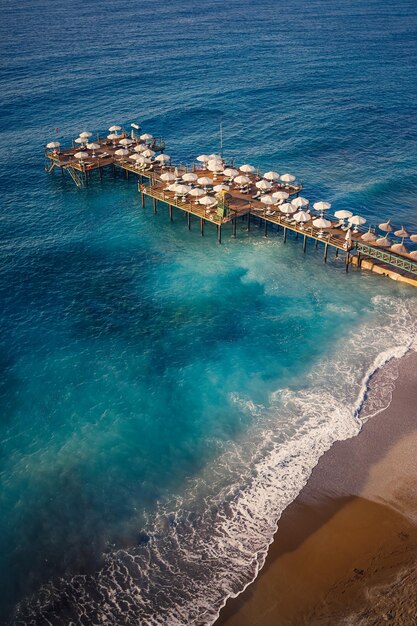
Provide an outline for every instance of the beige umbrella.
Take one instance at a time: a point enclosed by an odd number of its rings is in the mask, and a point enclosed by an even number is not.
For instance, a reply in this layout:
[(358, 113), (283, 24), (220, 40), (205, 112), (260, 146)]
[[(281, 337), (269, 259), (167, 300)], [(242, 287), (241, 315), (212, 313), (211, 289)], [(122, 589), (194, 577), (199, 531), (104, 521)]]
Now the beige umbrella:
[(202, 189), (198, 187), (193, 187), (195, 188), (190, 189), (189, 194), (190, 195), (197, 198), (202, 196), (206, 194), (206, 192)]
[(302, 197), (296, 197), (298, 198), (294, 198), (291, 202), (292, 206), (296, 207), (297, 209), (308, 206), (309, 205), (309, 201), (306, 198)]
[(75, 139), (74, 142), (78, 144), (86, 144), (88, 141), (88, 139), (86, 138), (79, 137)]
[(58, 142), (54, 142), (54, 141), (49, 143), (45, 146), (49, 149), (55, 149), (60, 147), (60, 143)]
[(417, 242), (417, 234), (414, 234), (410, 235), (410, 240), (415, 243)]
[(126, 137), (121, 139), (120, 138), (119, 145), (122, 145), (126, 147), (131, 145), (133, 142), (132, 140)]
[(412, 258), (417, 260), (417, 250), (410, 252), (409, 254)]
[(205, 195), (199, 199), (199, 203), (207, 207), (216, 205), (217, 204), (217, 200), (215, 198)]
[(223, 165), (222, 161), (213, 159), (208, 162), (207, 161), (207, 166), (206, 166), (208, 170), (213, 172), (214, 173), (222, 173), (223, 171)]
[(202, 189), (198, 187), (195, 187), (190, 190), (189, 195), (193, 196), (195, 199), (195, 204), (198, 204), (198, 198), (204, 195), (205, 195), (206, 192)]
[(252, 173), (256, 172), (256, 168), (248, 164), (243, 164), (239, 169), (241, 172), (246, 173)]
[(88, 152), (85, 152), (81, 151), (74, 154), (74, 157), (82, 161), (83, 160), (88, 158), (89, 156)]
[(209, 161), (210, 159), (211, 158), (207, 155), (203, 154), (204, 155), (199, 155), (196, 160), (200, 162), (205, 163)]
[(353, 232), (357, 233), (358, 231), (358, 226), (362, 225), (366, 223), (366, 219), (358, 215), (354, 215), (348, 219), (349, 224), (355, 226), (355, 228)]
[(219, 184), (215, 186), (214, 185), (213, 190), (217, 193), (218, 193), (222, 191), (227, 191), (231, 188), (227, 185), (223, 184)]
[(320, 237), (322, 237), (324, 233), (323, 230), (324, 229), (330, 228), (332, 225), (331, 221), (326, 219), (322, 217), (319, 217), (313, 221), (313, 226), (314, 226), (319, 229), (319, 232), (316, 234)]
[(238, 170), (231, 168), (225, 168), (223, 171), (224, 176), (231, 178), (232, 178), (238, 175)]
[(335, 212), (335, 217), (339, 219), (344, 219), (349, 218), (353, 216), (353, 214), (351, 211), (347, 210), (339, 210)]
[(142, 153), (147, 150), (146, 146), (143, 144), (139, 144), (134, 147), (135, 152)]
[(169, 155), (165, 154), (161, 154), (155, 157), (155, 161), (159, 162), (162, 165), (168, 164), (171, 160), (171, 158)]
[(87, 149), (88, 149), (92, 150), (93, 154), (92, 153), (93, 158), (95, 155), (95, 151), (101, 148), (100, 144), (94, 143), (89, 143), (86, 145)]
[(187, 173), (186, 173), (182, 176), (182, 180), (186, 182), (191, 182), (191, 183), (195, 182), (198, 178), (198, 177), (195, 173), (189, 172)]
[(267, 171), (263, 176), (263, 178), (267, 180), (272, 181), (278, 180), (280, 176), (278, 172), (274, 171)]
[(261, 202), (266, 205), (270, 206), (275, 205), (277, 204), (277, 200), (271, 196), (269, 195), (263, 195), (260, 199)]
[(121, 157), (129, 155), (129, 151), (127, 149), (123, 148), (122, 148), (115, 151), (115, 155)]
[(235, 177), (233, 181), (235, 183), (239, 186), (242, 186), (246, 184), (250, 183), (250, 179), (246, 176), (242, 175), (238, 175), (240, 176)]
[(82, 139), (86, 139), (92, 136), (92, 134), (93, 133), (89, 132), (83, 131), (85, 132), (80, 133), (79, 137), (84, 138)]
[(391, 224), (391, 220), (389, 220), (385, 223), (379, 224), (379, 229), (385, 232), (389, 233), (394, 231), (394, 229), (392, 225)]
[(145, 141), (150, 141), (154, 138), (153, 137), (152, 135), (148, 133), (145, 133), (140, 136), (140, 140)]
[(201, 177), (200, 179), (199, 177), (197, 182), (205, 188), (209, 185), (211, 185), (213, 184), (213, 180), (211, 178), (205, 177)]
[(167, 182), (174, 181), (176, 178), (175, 174), (174, 174), (170, 172), (162, 173), (160, 178), (165, 182)]
[(272, 194), (272, 197), (276, 198), (278, 200), (285, 200), (289, 198), (289, 193), (288, 193), (284, 191), (277, 191)]
[(290, 215), (295, 213), (297, 210), (297, 208), (293, 206), (289, 203), (285, 203), (281, 205), (280, 204), (279, 209), (282, 213)]
[(147, 157), (145, 158), (150, 158), (155, 156), (155, 152), (149, 148), (143, 151), (143, 156)]
[(394, 252), (401, 254), (408, 254), (408, 248), (404, 245), (403, 241), (400, 243), (398, 243), (391, 246), (390, 249), (391, 250)]
[(391, 246), (391, 243), (389, 239), (388, 240), (388, 235), (387, 235), (384, 237), (376, 239), (375, 244), (381, 247), (383, 247), (387, 248)]
[(377, 236), (373, 233), (372, 233), (370, 227), (369, 229), (366, 233), (361, 236), (361, 240), (365, 241), (366, 242), (374, 242), (377, 240)]
[(117, 125), (113, 125), (108, 129), (110, 133), (118, 133), (116, 132), (121, 130), (121, 127)]
[(296, 179), (297, 178), (293, 175), (287, 173), (280, 176), (280, 180), (287, 183), (294, 182)]
[(330, 209), (331, 208), (331, 204), (328, 202), (322, 201), (318, 201), (313, 204), (313, 208), (318, 211), (320, 211), (323, 215), (323, 212)]
[(132, 160), (139, 162), (143, 162), (143, 157), (140, 155), (136, 153), (129, 156), (129, 159)]
[(410, 233), (409, 232), (405, 230), (403, 226), (400, 227), (402, 228), (394, 232), (394, 235), (398, 237), (404, 238), (408, 238), (410, 237)]
[(256, 187), (262, 191), (265, 191), (271, 189), (272, 185), (268, 180), (262, 179), (259, 181), (258, 181), (255, 183)]
[(304, 211), (300, 211), (294, 215), (294, 220), (299, 223), (305, 223), (311, 220), (311, 215), (308, 213)]

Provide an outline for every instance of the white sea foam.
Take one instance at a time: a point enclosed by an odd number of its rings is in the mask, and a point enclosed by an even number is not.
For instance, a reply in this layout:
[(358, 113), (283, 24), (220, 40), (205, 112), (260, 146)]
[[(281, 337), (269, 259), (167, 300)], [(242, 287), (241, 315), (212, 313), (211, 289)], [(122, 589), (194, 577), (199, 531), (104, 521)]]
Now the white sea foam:
[(53, 581), (44, 587), (34, 596), (20, 605), (16, 624), (61, 623), (172, 625), (189, 624), (212, 624), (228, 597), (237, 596), (255, 578), (263, 564), (282, 512), (301, 490), (321, 456), (336, 441), (355, 436), (360, 430), (362, 422), (359, 414), (371, 375), (393, 357), (400, 357), (411, 347), (415, 347), (416, 325), (412, 304), (392, 298), (376, 296), (374, 300), (384, 332), (375, 332), (371, 322), (360, 327), (350, 336), (336, 343), (332, 352), (307, 375), (302, 387), (278, 389), (271, 395), (270, 405), (266, 407), (236, 393), (229, 399), (254, 416), (254, 426), (249, 434), (227, 447), (215, 462), (189, 483), (179, 498), (161, 506), (157, 518), (150, 519), (146, 530), (150, 539), (147, 544), (112, 552), (104, 557), (104, 565), (98, 573)]

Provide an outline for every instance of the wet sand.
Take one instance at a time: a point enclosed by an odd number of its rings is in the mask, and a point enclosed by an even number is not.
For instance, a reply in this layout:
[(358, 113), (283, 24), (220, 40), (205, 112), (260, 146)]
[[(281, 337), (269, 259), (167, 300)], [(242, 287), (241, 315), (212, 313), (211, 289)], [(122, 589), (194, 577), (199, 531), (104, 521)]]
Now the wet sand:
[(353, 624), (374, 625), (388, 623), (403, 626), (417, 624), (417, 353), (410, 352), (398, 362), (399, 375), (389, 407), (365, 423), (361, 433), (353, 439), (336, 443), (320, 460), (304, 489), (283, 514), (265, 564), (257, 579), (237, 598), (228, 600), (215, 626), (284, 626)]

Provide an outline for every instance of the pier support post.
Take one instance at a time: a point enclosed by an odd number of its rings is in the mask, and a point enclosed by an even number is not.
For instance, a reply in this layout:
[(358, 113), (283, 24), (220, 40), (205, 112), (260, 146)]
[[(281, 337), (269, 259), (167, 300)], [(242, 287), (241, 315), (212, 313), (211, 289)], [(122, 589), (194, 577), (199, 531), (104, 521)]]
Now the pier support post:
[(236, 238), (236, 232), (237, 228), (236, 217), (234, 217), (233, 220), (233, 237)]
[(125, 178), (128, 179), (129, 177), (129, 170), (125, 169), (124, 172), (125, 170)]
[(145, 192), (141, 191), (141, 205), (143, 209), (145, 206), (145, 200), (144, 193)]
[(339, 253), (339, 249), (337, 247), (335, 253), (335, 258), (338, 258)]
[(264, 223), (265, 221), (264, 232), (264, 236), (267, 237), (268, 235), (268, 222), (265, 218)]
[(286, 243), (287, 235), (287, 229), (284, 225), (284, 243)]
[(157, 200), (154, 196), (153, 201), (153, 211), (155, 215), (157, 212)]
[(315, 248), (316, 250), (318, 248), (318, 244), (319, 242), (317, 238), (315, 241)]
[(187, 222), (188, 230), (192, 229), (191, 228), (191, 216), (190, 212), (187, 212)]
[(222, 226), (221, 224), (218, 224), (217, 227), (218, 243), (221, 244), (221, 240)]
[(350, 258), (350, 254), (351, 253), (347, 252), (345, 258), (345, 267), (347, 273), (349, 269)]
[(328, 245), (330, 244), (326, 243), (325, 245), (324, 256), (324, 261), (326, 264), (327, 260), (328, 250)]
[(173, 219), (173, 208), (171, 204), (169, 204), (169, 214), (170, 220), (172, 223)]
[(204, 226), (205, 222), (204, 218), (200, 218), (200, 228), (201, 236), (204, 236)]
[(357, 266), (359, 270), (361, 267), (362, 258), (361, 256), (361, 252), (358, 252), (357, 259)]
[(306, 252), (307, 236), (308, 235), (304, 234), (303, 249), (304, 254)]
[(299, 231), (296, 231), (296, 235), (295, 239), (297, 240), (299, 235)]

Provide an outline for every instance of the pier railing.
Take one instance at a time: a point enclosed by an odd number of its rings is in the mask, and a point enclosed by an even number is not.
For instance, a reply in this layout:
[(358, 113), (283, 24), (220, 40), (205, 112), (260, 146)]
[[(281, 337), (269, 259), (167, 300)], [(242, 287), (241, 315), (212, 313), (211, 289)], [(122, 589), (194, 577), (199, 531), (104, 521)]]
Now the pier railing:
[(387, 250), (377, 248), (360, 242), (356, 242), (355, 246), (358, 252), (364, 255), (403, 270), (411, 273), (417, 275), (417, 262), (414, 262), (408, 258), (397, 255)]

